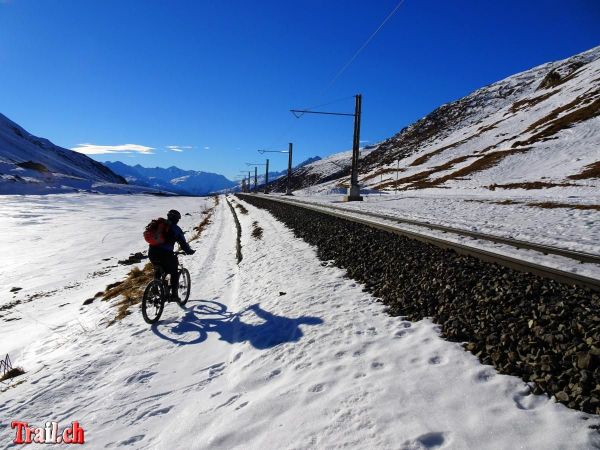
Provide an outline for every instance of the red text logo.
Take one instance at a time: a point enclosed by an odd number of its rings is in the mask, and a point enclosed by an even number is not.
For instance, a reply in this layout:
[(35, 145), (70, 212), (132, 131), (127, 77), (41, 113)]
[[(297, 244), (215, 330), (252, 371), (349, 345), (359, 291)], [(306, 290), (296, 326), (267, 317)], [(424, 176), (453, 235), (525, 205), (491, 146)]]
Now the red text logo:
[(72, 424), (61, 430), (59, 426), (58, 422), (46, 422), (45, 427), (37, 427), (22, 421), (12, 421), (10, 427), (16, 430), (16, 435), (13, 442), (16, 444), (44, 443), (49, 444), (84, 444), (84, 431), (76, 420)]

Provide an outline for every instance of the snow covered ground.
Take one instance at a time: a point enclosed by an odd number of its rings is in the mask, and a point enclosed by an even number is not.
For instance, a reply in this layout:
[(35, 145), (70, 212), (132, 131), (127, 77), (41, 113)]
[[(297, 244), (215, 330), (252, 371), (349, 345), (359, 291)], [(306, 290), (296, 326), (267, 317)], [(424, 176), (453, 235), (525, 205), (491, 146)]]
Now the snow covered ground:
[[(363, 194), (363, 202), (343, 202), (341, 193), (313, 193), (306, 189), (295, 193), (293, 200), (315, 205), (332, 206), (352, 212), (368, 212), (445, 226), (571, 250), (600, 255), (600, 209), (576, 209), (577, 206), (600, 205), (599, 192), (588, 192), (583, 195), (565, 195), (558, 187), (554, 193), (548, 193), (544, 196), (533, 196), (529, 193), (514, 193), (510, 197), (502, 193), (468, 193), (459, 190), (431, 192), (424, 191), (374, 194)], [(565, 257), (516, 248), (512, 246), (464, 237), (411, 225), (382, 220), (377, 220), (403, 229), (482, 249), (585, 276), (600, 279), (600, 265), (592, 263), (582, 263)], [(534, 206), (545, 203), (563, 205), (556, 208)], [(274, 197), (287, 198), (278, 194), (269, 194)]]
[[(12, 353), (50, 330), (76, 320), (87, 320), (78, 310), (84, 300), (103, 290), (107, 285), (124, 277), (131, 267), (117, 264), (117, 261), (127, 259), (130, 254), (148, 249), (141, 235), (146, 224), (153, 218), (164, 216), (169, 209), (176, 208), (184, 215), (182, 219), (183, 228), (191, 229), (200, 214), (213, 201), (208, 198), (70, 194), (35, 196), (0, 196), (0, 233), (6, 237), (2, 246), (4, 256), (0, 260), (0, 316), (3, 321), (9, 320), (3, 326), (0, 354)], [(3, 312), (2, 307), (17, 301), (24, 302), (18, 308)], [(21, 334), (19, 339), (4, 339), (12, 329)], [(13, 288), (23, 288), (15, 293), (8, 292)], [(31, 297), (38, 297), (36, 301), (27, 302)], [(10, 320), (17, 316), (20, 320)]]
[[(586, 192), (575, 192), (565, 193), (563, 188), (547, 189), (544, 195), (533, 195), (526, 191), (506, 193), (496, 192), (467, 192), (459, 190), (430, 192), (422, 191), (364, 195), (364, 202), (342, 202), (343, 194), (308, 194), (304, 191), (295, 192), (295, 199), (316, 203), (331, 204), (351, 210), (368, 211), (417, 220), (506, 237), (595, 254), (600, 254), (600, 210), (588, 209), (578, 209), (577, 206), (594, 205), (600, 207), (600, 193), (597, 189)], [(536, 203), (554, 203), (563, 207), (548, 208), (532, 205)]]
[[(58, 291), (12, 309), (3, 317), (0, 356), (9, 351), (14, 362), (28, 372), (2, 388), (0, 395), (0, 447), (9, 447), (14, 436), (7, 424), (12, 420), (27, 420), (37, 425), (53, 419), (65, 424), (77, 419), (85, 430), (86, 443), (93, 448), (128, 446), (135, 448), (327, 448), (580, 449), (600, 447), (600, 434), (588, 427), (599, 424), (598, 418), (574, 411), (543, 396), (529, 395), (527, 385), (515, 377), (500, 375), (455, 344), (440, 339), (436, 326), (427, 320), (414, 323), (385, 315), (381, 306), (355, 282), (344, 277), (344, 271), (317, 260), (316, 251), (265, 212), (246, 204), (247, 216), (236, 208), (242, 227), (242, 263), (235, 264), (235, 223), (223, 197), (215, 210), (212, 223), (192, 246), (199, 251), (184, 260), (192, 275), (192, 294), (185, 308), (168, 303), (159, 325), (148, 327), (138, 310), (107, 329), (102, 319), (115, 314), (110, 304), (97, 301), (82, 309), (80, 303), (110, 282), (119, 281), (130, 267), (119, 266), (100, 276), (87, 276), (114, 262), (143, 247), (140, 232), (147, 220), (173, 207), (194, 214), (183, 218), (184, 230), (200, 222), (203, 210), (213, 204), (211, 199), (98, 196), (20, 198), (20, 203), (2, 197), (0, 207), (11, 222), (0, 225), (9, 247), (0, 272), (2, 305), (11, 300), (7, 290), (15, 284), (25, 289), (14, 297), (23, 298), (38, 290)], [(264, 230), (261, 240), (251, 236), (253, 221)]]

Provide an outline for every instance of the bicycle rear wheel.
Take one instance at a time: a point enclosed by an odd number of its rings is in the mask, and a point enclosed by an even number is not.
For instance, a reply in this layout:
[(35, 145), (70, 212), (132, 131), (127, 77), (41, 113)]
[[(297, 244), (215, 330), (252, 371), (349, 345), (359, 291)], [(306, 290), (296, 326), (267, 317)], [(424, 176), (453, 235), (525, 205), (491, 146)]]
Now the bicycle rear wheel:
[(159, 320), (164, 308), (164, 289), (160, 280), (155, 279), (148, 284), (144, 292), (141, 308), (143, 317), (146, 322), (150, 324), (154, 324)]
[(182, 306), (186, 304), (189, 298), (191, 287), (191, 280), (189, 272), (187, 269), (183, 268), (180, 273), (178, 289), (178, 295), (180, 299), (179, 304)]

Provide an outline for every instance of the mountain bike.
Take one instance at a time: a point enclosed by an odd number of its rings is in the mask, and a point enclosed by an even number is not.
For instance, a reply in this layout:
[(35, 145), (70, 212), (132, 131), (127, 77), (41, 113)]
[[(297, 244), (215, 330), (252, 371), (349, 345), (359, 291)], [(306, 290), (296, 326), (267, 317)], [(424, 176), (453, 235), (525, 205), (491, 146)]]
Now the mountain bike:
[[(160, 265), (156, 265), (154, 278), (146, 287), (143, 296), (141, 308), (143, 317), (146, 322), (150, 324), (154, 324), (159, 320), (164, 308), (165, 303), (171, 301), (171, 278)], [(191, 281), (189, 272), (180, 261), (178, 267), (179, 278), (178, 293), (179, 299), (178, 303), (181, 307), (186, 304), (189, 298), (191, 286)], [(183, 252), (175, 252), (176, 256), (186, 254)]]

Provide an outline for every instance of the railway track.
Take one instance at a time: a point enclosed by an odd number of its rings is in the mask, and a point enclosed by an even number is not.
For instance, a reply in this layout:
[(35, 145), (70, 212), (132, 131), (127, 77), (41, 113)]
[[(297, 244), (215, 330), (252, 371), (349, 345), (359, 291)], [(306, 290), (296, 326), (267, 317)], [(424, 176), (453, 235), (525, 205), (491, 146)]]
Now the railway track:
[[(343, 219), (352, 221), (401, 235), (440, 247), (454, 250), (458, 253), (476, 257), (487, 262), (494, 262), (516, 270), (527, 272), (569, 284), (576, 284), (600, 292), (600, 279), (590, 277), (524, 259), (514, 255), (506, 255), (494, 249), (484, 249), (472, 244), (455, 242), (444, 237), (428, 235), (426, 230), (468, 238), (484, 242), (506, 245), (515, 249), (536, 252), (543, 255), (554, 255), (566, 258), (579, 263), (600, 264), (600, 255), (585, 253), (519, 240), (497, 236), (409, 219), (371, 212), (353, 211), (332, 205), (319, 205), (295, 199), (264, 195), (260, 195), (261, 198), (319, 212)], [(402, 224), (422, 228), (424, 232), (402, 228)], [(258, 194), (239, 194), (242, 198), (246, 195), (256, 196)]]

